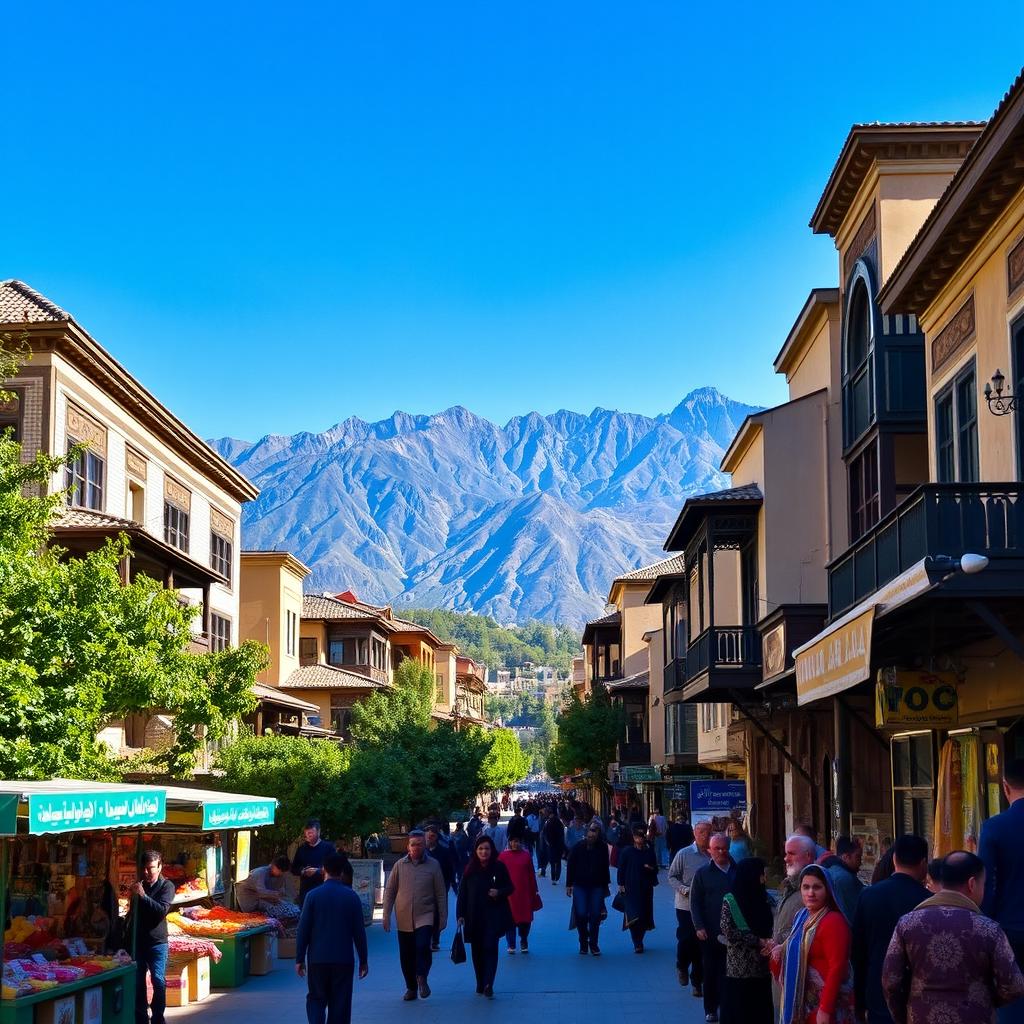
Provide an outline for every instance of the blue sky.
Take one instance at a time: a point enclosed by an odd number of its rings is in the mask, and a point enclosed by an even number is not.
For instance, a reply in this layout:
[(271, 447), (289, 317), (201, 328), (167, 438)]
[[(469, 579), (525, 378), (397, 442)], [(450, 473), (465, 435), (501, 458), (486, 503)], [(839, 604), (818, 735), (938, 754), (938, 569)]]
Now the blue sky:
[(326, 427), (352, 414), (371, 419), (462, 404), (499, 422), (528, 410), (615, 408), (652, 414), (670, 410), (689, 389), (709, 383), (749, 403), (774, 403), (785, 396), (770, 364), (810, 287), (836, 283), (832, 240), (813, 236), (806, 224), (851, 122), (987, 117), (1021, 67), (1021, 3), (975, 4), (973, 22), (992, 30), (967, 43), (962, 37), (963, 6), (942, 0), (887, 8), (882, 24), (869, 21), (871, 7), (572, 2), (338, 4), (23, 4), (7, 12), (3, 92), (7, 114), (0, 277), (20, 277), (64, 307), (167, 404), (203, 435), (248, 437)]

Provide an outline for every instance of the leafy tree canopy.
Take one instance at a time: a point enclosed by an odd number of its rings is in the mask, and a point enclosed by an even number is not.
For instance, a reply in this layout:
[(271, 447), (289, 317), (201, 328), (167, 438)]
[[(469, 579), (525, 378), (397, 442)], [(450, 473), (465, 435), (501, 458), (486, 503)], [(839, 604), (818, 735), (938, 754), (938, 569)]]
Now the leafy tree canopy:
[(608, 764), (615, 760), (617, 744), (625, 735), (625, 717), (622, 708), (614, 704), (605, 690), (601, 687), (582, 700), (574, 692), (557, 719), (557, 740), (550, 749), (546, 764), (549, 775), (555, 779), (568, 775), (589, 771), (593, 781), (606, 785)]

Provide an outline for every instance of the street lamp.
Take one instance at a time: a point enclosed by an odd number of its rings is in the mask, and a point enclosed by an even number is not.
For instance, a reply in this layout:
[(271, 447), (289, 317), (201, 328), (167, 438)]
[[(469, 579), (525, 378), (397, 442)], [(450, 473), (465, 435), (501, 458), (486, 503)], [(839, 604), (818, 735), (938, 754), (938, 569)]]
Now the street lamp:
[(966, 553), (959, 558), (945, 555), (938, 555), (930, 557), (931, 568), (940, 571), (946, 571), (943, 581), (960, 572), (966, 575), (972, 575), (982, 572), (989, 564), (989, 557), (973, 553)]
[(998, 367), (991, 379), (991, 383), (986, 383), (984, 389), (984, 396), (988, 405), (989, 411), (998, 416), (1006, 415), (1016, 411), (1016, 395), (1012, 395), (1008, 390), (1004, 396), (1005, 377)]

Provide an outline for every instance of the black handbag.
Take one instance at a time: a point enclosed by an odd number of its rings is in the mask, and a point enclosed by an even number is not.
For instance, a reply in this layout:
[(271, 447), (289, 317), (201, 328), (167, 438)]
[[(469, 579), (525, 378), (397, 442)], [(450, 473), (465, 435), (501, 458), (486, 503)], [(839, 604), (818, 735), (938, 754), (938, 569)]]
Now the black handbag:
[(612, 901), (612, 908), (619, 912), (625, 913), (626, 908), (624, 892), (617, 892)]
[(454, 964), (460, 964), (466, 962), (467, 959), (464, 940), (461, 927), (457, 929), (452, 942), (451, 953), (451, 959)]

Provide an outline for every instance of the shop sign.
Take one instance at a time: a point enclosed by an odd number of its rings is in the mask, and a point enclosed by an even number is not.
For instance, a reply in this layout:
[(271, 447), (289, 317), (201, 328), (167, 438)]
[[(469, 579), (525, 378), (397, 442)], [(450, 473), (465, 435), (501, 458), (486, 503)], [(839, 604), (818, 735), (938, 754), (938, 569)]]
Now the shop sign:
[(667, 799), (679, 801), (688, 801), (689, 795), (689, 786), (684, 784), (667, 787), (666, 791)]
[(625, 778), (629, 782), (653, 782), (661, 780), (661, 773), (659, 767), (650, 765), (644, 766), (624, 766), (621, 770)]
[(375, 859), (350, 859), (353, 876), (352, 887), (359, 899), (362, 907), (364, 924), (371, 925), (378, 895), (382, 893), (384, 881), (383, 876), (383, 861)]
[(166, 815), (166, 794), (162, 789), (134, 789), (100, 792), (81, 792), (30, 794), (28, 800), (28, 831), (34, 834), (59, 833), (115, 827), (140, 826), (164, 822)]
[(796, 651), (795, 660), (798, 705), (834, 695), (870, 678), (872, 628), (875, 610), (874, 606), (838, 626), (816, 641)]
[(203, 829), (211, 829), (253, 828), (273, 824), (275, 819), (276, 801), (272, 799), (211, 803), (204, 801), (203, 808)]
[(0, 795), (0, 835), (14, 835), (16, 831), (19, 800), (18, 796), (14, 794), (6, 795)]
[(739, 811), (742, 815), (746, 810), (746, 783), (742, 781), (711, 780), (705, 782), (690, 782), (690, 801), (691, 825), (703, 820), (708, 820), (715, 817), (728, 817)]
[(947, 727), (957, 722), (957, 677), (950, 673), (911, 672), (884, 669), (879, 671), (876, 688), (876, 726), (912, 726), (924, 728)]

